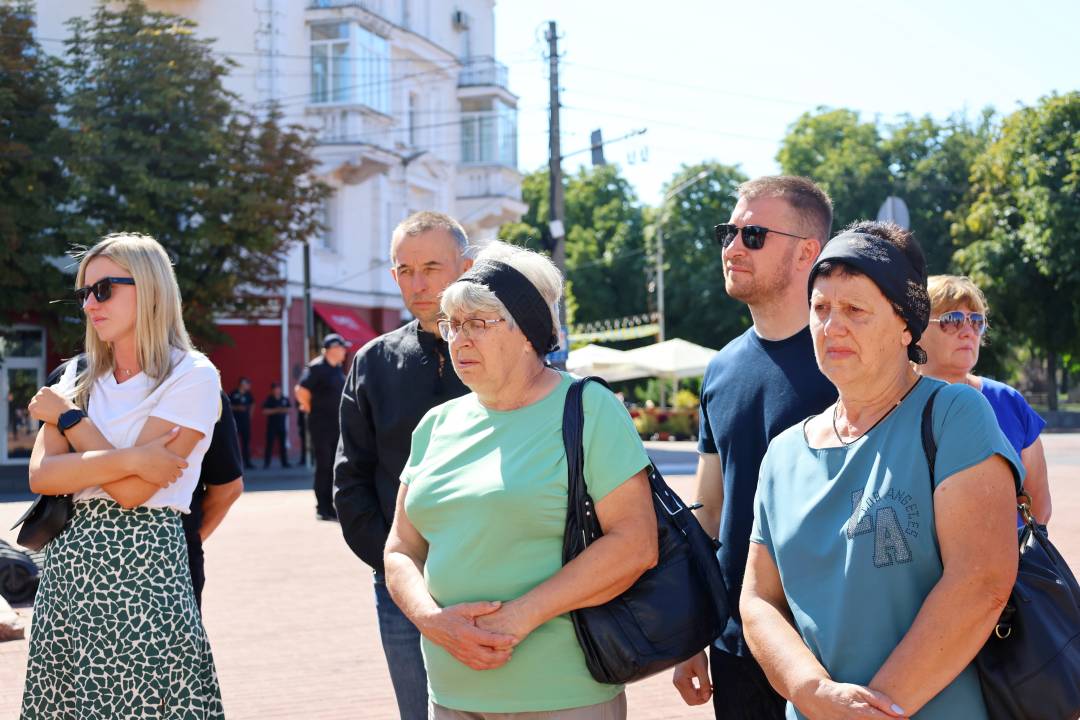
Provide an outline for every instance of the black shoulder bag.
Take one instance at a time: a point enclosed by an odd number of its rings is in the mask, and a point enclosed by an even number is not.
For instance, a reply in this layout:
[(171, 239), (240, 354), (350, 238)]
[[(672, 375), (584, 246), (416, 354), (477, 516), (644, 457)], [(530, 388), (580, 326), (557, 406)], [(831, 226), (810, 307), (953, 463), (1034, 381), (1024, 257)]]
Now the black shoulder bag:
[[(27, 510), (10, 529), (21, 526), (17, 538), (18, 544), (32, 551), (40, 551), (62, 531), (73, 514), (73, 496), (69, 495), (39, 495)], [(85, 372), (87, 365), (86, 355), (78, 356), (76, 368), (78, 373)], [(47, 384), (55, 384), (67, 363), (54, 370)]]
[[(648, 473), (658, 528), (659, 556), (658, 565), (642, 575), (628, 591), (602, 605), (577, 609), (570, 613), (591, 676), (599, 682), (613, 684), (629, 683), (671, 667), (699, 653), (718, 636), (729, 618), (728, 596), (716, 556), (717, 545), (708, 537), (690, 510), (666, 483), (654, 465)], [(608, 386), (596, 377), (575, 380), (568, 392), (564, 410), (563, 435), (568, 467), (568, 508), (562, 563), (567, 564), (603, 534), (584, 477), (584, 416), (582, 396), (586, 382), (595, 381)]]
[[(1026, 523), (1019, 530), (1019, 567), (1014, 588), (993, 632), (975, 659), (990, 720), (1074, 720), (1080, 716), (1080, 586), (1064, 559), (1050, 541), (1045, 530), (1030, 514), (1030, 501), (1017, 480), (1018, 510)], [(932, 427), (932, 414), (935, 391), (927, 401), (922, 418), (922, 441), (930, 472), (932, 494), (937, 450)]]

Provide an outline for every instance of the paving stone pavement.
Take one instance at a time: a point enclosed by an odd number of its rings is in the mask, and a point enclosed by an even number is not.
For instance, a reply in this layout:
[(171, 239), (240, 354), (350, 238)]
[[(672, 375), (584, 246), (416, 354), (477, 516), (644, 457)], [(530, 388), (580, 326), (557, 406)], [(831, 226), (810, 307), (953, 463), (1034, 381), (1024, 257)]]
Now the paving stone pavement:
[[(256, 475), (251, 484), (268, 490), (249, 492), (240, 499), (219, 531), (206, 543), (207, 584), (204, 597), (204, 617), (220, 675), (227, 718), (391, 720), (397, 717), (392, 691), (378, 637), (369, 571), (345, 546), (337, 524), (315, 521), (312, 492), (294, 488), (303, 482), (261, 481)], [(1080, 434), (1044, 435), (1054, 500), (1053, 538), (1074, 567), (1080, 568)], [(630, 720), (672, 720), (712, 718), (711, 707), (687, 708), (670, 683), (670, 673), (664, 673), (628, 688)], [(15, 718), (18, 713), (25, 668), (27, 641), (0, 642), (0, 718)], [(20, 502), (0, 502), (0, 538), (13, 542), (14, 534), (7, 530), (27, 504)], [(692, 444), (666, 444), (674, 467), (682, 468), (694, 461)], [(692, 479), (686, 475), (668, 478), (684, 497), (691, 496)], [(30, 607), (17, 609), (29, 621)]]

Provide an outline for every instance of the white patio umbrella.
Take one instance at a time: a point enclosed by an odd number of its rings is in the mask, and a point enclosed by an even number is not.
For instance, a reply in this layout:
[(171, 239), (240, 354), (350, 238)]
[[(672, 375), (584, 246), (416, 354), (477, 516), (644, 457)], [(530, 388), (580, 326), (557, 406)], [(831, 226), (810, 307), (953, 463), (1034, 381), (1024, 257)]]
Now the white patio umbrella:
[(628, 362), (625, 359), (627, 352), (596, 344), (590, 344), (578, 349), (570, 351), (566, 364), (567, 371), (582, 376), (593, 375), (601, 377), (609, 382), (613, 382), (651, 376), (651, 371)]
[(676, 338), (667, 341), (626, 351), (623, 355), (623, 361), (647, 369), (650, 375), (673, 380), (690, 377), (698, 377), (703, 375), (708, 363), (718, 351)]

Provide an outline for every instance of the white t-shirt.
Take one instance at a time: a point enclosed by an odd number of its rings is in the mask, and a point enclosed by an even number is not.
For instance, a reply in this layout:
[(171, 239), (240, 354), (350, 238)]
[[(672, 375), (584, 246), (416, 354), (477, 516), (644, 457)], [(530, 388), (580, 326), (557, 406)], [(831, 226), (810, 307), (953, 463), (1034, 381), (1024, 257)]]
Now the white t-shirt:
[[(202, 460), (210, 444), (213, 428), (221, 413), (219, 372), (206, 356), (196, 351), (185, 352), (174, 348), (172, 356), (173, 371), (155, 390), (152, 380), (142, 372), (118, 384), (111, 372), (96, 380), (90, 394), (88, 414), (95, 426), (115, 448), (133, 447), (148, 418), (155, 417), (204, 434), (187, 458), (188, 466), (177, 480), (167, 488), (160, 489), (141, 505), (148, 507), (171, 507), (188, 514), (193, 492), (200, 476)], [(73, 361), (67, 367), (57, 386), (56, 390), (70, 398), (74, 393), (77, 369)], [(77, 492), (74, 497), (75, 502), (98, 498), (109, 498), (108, 493), (99, 486), (92, 486)]]

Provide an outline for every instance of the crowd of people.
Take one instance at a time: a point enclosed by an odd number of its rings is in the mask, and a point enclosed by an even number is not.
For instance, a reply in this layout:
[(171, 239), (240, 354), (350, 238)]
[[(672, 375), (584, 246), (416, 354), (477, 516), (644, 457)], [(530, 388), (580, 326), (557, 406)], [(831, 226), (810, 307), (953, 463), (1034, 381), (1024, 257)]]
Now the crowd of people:
[[(1022, 479), (1035, 516), (1045, 524), (1051, 510), (1039, 417), (1012, 387), (973, 373), (989, 322), (985, 297), (967, 277), (932, 276), (913, 233), (887, 222), (858, 222), (833, 237), (831, 199), (809, 179), (778, 175), (742, 184), (731, 218), (714, 229), (727, 294), (746, 305), (754, 324), (717, 353), (703, 377), (695, 516), (719, 547), (717, 558), (733, 612), (717, 638), (700, 638), (704, 651), (674, 667), (672, 681), (684, 703), (712, 703), (715, 718), (987, 718), (972, 661), (1005, 604), (1016, 572), (1015, 480)], [(309, 418), (318, 517), (339, 522), (346, 544), (370, 570), (382, 644), (402, 720), (617, 720), (629, 714), (623, 687), (592, 678), (569, 612), (617, 598), (658, 563), (657, 524), (647, 476), (651, 461), (620, 399), (595, 382), (584, 389), (584, 472), (603, 535), (564, 565), (568, 469), (562, 434), (564, 401), (573, 378), (544, 361), (557, 344), (563, 277), (547, 256), (496, 241), (473, 249), (460, 223), (442, 213), (420, 212), (402, 221), (390, 240), (391, 271), (413, 320), (359, 348), (346, 369), (348, 342), (331, 334), (292, 392)], [(213, 365), (190, 345), (181, 315), (180, 295), (167, 255), (152, 238), (127, 234), (106, 237), (82, 256), (75, 293), (86, 318), (85, 354), (36, 395), (28, 411), (41, 423), (30, 464), (30, 489), (46, 495), (73, 495), (74, 517), (49, 546), (35, 608), (22, 717), (224, 717), (216, 673), (199, 609), (201, 545), (242, 490), (254, 399), (245, 380), (226, 396)], [(275, 443), (285, 465), (284, 422), (292, 403), (274, 385), (262, 408), (268, 419), (265, 464)], [(938, 452), (932, 472), (921, 449), (927, 405)]]

